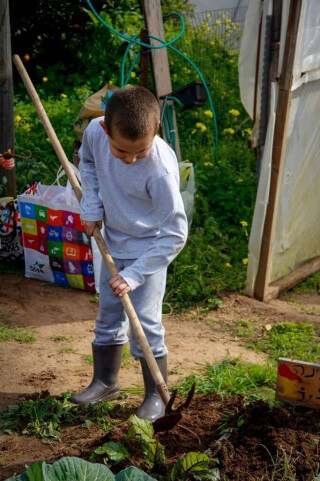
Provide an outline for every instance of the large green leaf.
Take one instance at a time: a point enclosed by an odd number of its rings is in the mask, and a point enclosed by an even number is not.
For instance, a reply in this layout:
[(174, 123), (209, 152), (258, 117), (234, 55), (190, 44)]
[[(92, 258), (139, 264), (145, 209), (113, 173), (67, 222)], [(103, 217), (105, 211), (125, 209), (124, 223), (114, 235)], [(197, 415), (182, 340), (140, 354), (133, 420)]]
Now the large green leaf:
[(161, 465), (165, 463), (165, 455), (164, 446), (157, 440), (154, 439), (150, 441), (146, 441), (142, 440), (142, 446), (145, 456), (145, 462), (151, 467), (157, 466)]
[(44, 471), (46, 467), (46, 463), (44, 461), (40, 461), (40, 462), (35, 463), (28, 467), (26, 474), (29, 481), (44, 481)]
[(153, 427), (151, 422), (145, 419), (142, 419), (135, 415), (133, 415), (129, 417), (128, 421), (132, 423), (132, 425), (129, 429), (127, 433), (126, 438), (128, 440), (132, 439), (133, 437), (137, 437), (144, 440), (144, 441), (148, 441), (152, 440), (154, 433)]
[(203, 453), (193, 452), (188, 452), (190, 453), (183, 454), (179, 460), (174, 465), (170, 474), (170, 480), (173, 481), (177, 480), (180, 481), (186, 480), (191, 472), (195, 473), (204, 474), (205, 471), (208, 470), (210, 459), (207, 455)]
[(120, 442), (115, 442), (111, 441), (111, 442), (106, 443), (99, 447), (94, 450), (94, 454), (96, 454), (101, 455), (106, 454), (109, 460), (114, 462), (117, 463), (123, 460), (123, 459), (130, 458), (130, 455), (128, 451), (124, 445)]
[(119, 472), (115, 477), (115, 481), (156, 481), (156, 479), (151, 477), (146, 473), (135, 467), (129, 467)]
[(90, 462), (74, 457), (65, 457), (49, 466), (46, 473), (44, 481), (114, 481), (115, 479), (109, 468), (104, 465)]

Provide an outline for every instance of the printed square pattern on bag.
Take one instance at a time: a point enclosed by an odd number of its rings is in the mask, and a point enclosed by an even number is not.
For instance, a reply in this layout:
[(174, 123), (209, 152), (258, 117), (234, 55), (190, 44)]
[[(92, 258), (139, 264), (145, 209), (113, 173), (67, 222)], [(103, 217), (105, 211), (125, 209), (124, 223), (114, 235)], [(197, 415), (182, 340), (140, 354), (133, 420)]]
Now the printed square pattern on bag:
[(91, 240), (86, 234), (80, 220), (80, 215), (66, 210), (58, 210), (26, 202), (20, 202), (20, 211), (26, 262), (26, 275), (54, 283), (63, 286), (83, 289), (95, 292), (93, 258)]

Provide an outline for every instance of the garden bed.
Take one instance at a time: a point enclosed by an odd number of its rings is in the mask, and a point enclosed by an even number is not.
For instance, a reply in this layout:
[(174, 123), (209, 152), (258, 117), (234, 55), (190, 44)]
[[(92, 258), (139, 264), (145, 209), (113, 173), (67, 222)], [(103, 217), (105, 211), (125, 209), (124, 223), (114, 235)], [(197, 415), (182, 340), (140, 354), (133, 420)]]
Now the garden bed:
[[(284, 479), (309, 481), (314, 480), (319, 471), (319, 438), (320, 412), (304, 408), (276, 407), (272, 409), (264, 401), (256, 401), (246, 406), (241, 397), (224, 399), (214, 394), (205, 396), (197, 395), (181, 423), (168, 433), (162, 433), (155, 436), (164, 446), (167, 460), (161, 474), (165, 475), (179, 457), (183, 454), (191, 451), (206, 452), (217, 461), (212, 463), (219, 468), (222, 480), (236, 481), (268, 479), (280, 480)], [(108, 441), (124, 441), (129, 425), (126, 421), (128, 413), (117, 410), (117, 418), (122, 418), (122, 423), (107, 434), (94, 423), (89, 429), (79, 425), (62, 429), (60, 442), (42, 442), (34, 437), (16, 436), (1, 436), (0, 441), (1, 463), (1, 480), (25, 470), (25, 464), (45, 459), (49, 463), (65, 456), (77, 456), (88, 460), (94, 449)], [(129, 442), (127, 446), (135, 465), (146, 469), (143, 452), (138, 442)], [(131, 464), (123, 460), (120, 464), (112, 466), (113, 473)], [(103, 462), (103, 456), (97, 456), (95, 461)], [(157, 473), (152, 474), (157, 477)]]

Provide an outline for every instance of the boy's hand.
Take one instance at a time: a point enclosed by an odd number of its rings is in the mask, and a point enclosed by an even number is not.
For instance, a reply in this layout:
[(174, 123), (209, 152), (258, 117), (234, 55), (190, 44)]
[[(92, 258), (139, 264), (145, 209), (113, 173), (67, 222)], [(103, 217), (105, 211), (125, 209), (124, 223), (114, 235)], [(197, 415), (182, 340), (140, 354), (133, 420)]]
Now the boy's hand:
[(85, 229), (86, 233), (88, 236), (92, 236), (95, 225), (99, 225), (98, 226), (100, 230), (102, 226), (102, 221), (88, 221), (82, 220), (81, 222)]
[(110, 279), (109, 284), (109, 285), (113, 291), (116, 297), (123, 297), (123, 296), (131, 291), (130, 287), (124, 279), (118, 274), (118, 275)]
[(5, 159), (4, 157), (0, 156), (0, 165), (4, 168), (8, 170), (12, 170), (15, 166), (15, 162), (14, 158)]

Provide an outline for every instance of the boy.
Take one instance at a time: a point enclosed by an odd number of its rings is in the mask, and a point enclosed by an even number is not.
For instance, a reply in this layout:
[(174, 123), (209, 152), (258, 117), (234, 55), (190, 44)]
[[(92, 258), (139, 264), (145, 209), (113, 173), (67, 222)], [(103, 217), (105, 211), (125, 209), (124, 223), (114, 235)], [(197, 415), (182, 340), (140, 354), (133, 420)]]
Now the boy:
[[(89, 387), (82, 392), (72, 396), (71, 401), (81, 404), (98, 402), (103, 399), (115, 398), (119, 392), (118, 373), (120, 369), (123, 347), (127, 340), (128, 321), (119, 298), (129, 293), (154, 355), (165, 380), (167, 379), (167, 349), (164, 342), (164, 329), (162, 323), (162, 302), (165, 290), (167, 266), (183, 248), (187, 237), (187, 221), (179, 188), (179, 174), (176, 156), (170, 147), (156, 134), (160, 120), (160, 110), (157, 100), (147, 89), (140, 87), (127, 87), (116, 90), (108, 101), (105, 117), (92, 120), (84, 134), (82, 147), (79, 152), (82, 189), (81, 218), (87, 234), (91, 236), (95, 225), (100, 227), (103, 219), (105, 227), (104, 234), (108, 247), (120, 274), (111, 279), (103, 262), (100, 281), (99, 312), (95, 324), (95, 338), (92, 345), (94, 366), (93, 379)], [(164, 414), (164, 407), (137, 341), (131, 333), (130, 338), (131, 354), (141, 362), (145, 388), (145, 398), (137, 413), (139, 417), (154, 421)]]

